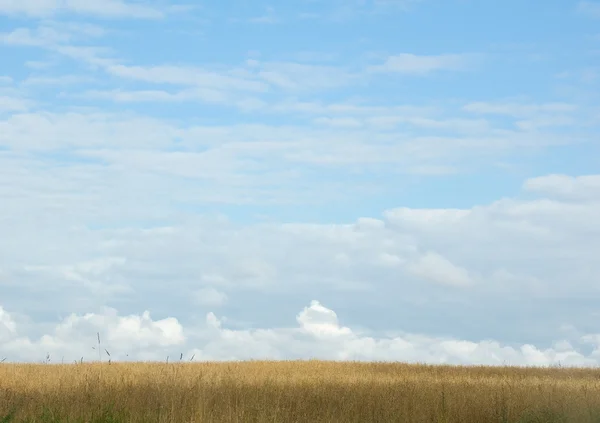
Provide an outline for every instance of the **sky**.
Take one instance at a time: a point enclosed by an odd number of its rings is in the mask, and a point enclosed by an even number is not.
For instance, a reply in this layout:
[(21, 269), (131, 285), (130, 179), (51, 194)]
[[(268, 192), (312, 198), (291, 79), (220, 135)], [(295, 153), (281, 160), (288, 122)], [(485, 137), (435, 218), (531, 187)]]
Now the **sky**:
[(367, 360), (461, 364), (598, 366), (600, 357), (600, 1), (384, 0), (189, 1), (151, 0), (0, 0), (0, 358), (10, 362), (97, 360), (97, 333), (112, 360), (165, 360), (167, 356), (198, 360), (294, 359)]

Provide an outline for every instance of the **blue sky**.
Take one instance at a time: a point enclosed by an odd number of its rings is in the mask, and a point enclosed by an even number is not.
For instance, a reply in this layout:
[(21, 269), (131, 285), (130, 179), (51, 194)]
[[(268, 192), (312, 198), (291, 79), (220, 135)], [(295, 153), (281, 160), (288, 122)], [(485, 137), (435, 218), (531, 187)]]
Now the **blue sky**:
[(207, 359), (308, 357), (410, 360), (421, 358), (433, 362), (597, 365), (600, 355), (600, 333), (597, 322), (600, 194), (600, 1), (332, 0), (190, 2), (103, 0), (0, 0), (0, 234), (0, 355), (14, 361), (43, 359), (46, 353), (85, 355), (96, 330), (102, 332), (118, 358), (155, 359), (182, 351)]

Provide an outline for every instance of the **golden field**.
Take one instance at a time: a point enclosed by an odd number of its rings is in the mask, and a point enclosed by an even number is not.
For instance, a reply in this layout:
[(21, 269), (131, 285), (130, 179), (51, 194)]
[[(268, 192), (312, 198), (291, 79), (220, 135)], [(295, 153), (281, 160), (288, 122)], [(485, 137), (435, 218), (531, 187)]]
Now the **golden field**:
[(435, 366), (388, 363), (329, 362), (312, 361), (259, 361), (223, 363), (98, 363), (61, 365), (41, 364), (0, 364), (0, 422), (318, 422), (403, 422), (407, 423), (494, 422), (600, 422), (600, 369)]

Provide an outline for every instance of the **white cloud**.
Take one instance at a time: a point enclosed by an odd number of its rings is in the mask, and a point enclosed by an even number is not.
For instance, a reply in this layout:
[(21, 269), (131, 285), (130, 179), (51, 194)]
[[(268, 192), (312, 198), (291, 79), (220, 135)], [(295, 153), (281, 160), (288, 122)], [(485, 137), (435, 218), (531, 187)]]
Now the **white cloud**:
[(428, 252), (408, 265), (408, 270), (415, 275), (426, 280), (429, 280), (439, 284), (462, 287), (467, 286), (472, 284), (472, 279), (466, 270), (454, 264), (446, 258), (434, 252)]
[(249, 18), (248, 21), (252, 23), (263, 24), (273, 24), (280, 23), (281, 19), (277, 15), (273, 7), (267, 7), (264, 14), (260, 16)]
[(71, 43), (75, 37), (88, 36), (98, 36), (104, 33), (101, 27), (73, 25), (62, 28), (46, 25), (33, 30), (29, 28), (20, 28), (0, 35), (0, 40), (6, 44), (43, 47), (52, 51), (103, 70), (111, 76), (154, 84), (168, 84), (194, 88), (176, 93), (152, 90), (126, 91), (122, 90), (90, 91), (90, 95), (111, 97), (123, 101), (132, 101), (187, 100), (195, 98), (212, 97), (212, 101), (223, 101), (227, 92), (233, 93), (246, 91), (256, 93), (264, 93), (272, 90), (295, 93), (300, 93), (320, 91), (348, 86), (353, 83), (366, 83), (369, 72), (400, 72), (412, 74), (423, 74), (442, 69), (462, 69), (470, 60), (468, 55), (419, 56), (411, 54), (404, 54), (389, 57), (383, 65), (369, 67), (365, 70), (351, 71), (341, 66), (314, 64), (280, 61), (261, 61), (254, 59), (247, 60), (245, 66), (220, 66), (204, 67), (178, 64), (142, 65), (127, 65), (107, 56), (109, 49), (89, 46), (76, 46)]
[[(123, 78), (158, 84), (170, 84), (194, 87), (204, 90), (200, 92), (191, 91), (176, 94), (183, 99), (200, 95), (209, 92), (217, 93), (221, 91), (244, 91), (256, 93), (262, 93), (274, 89), (294, 92), (299, 91), (311, 91), (338, 87), (346, 85), (359, 77), (336, 67), (330, 66), (283, 62), (264, 62), (252, 61), (245, 67), (218, 69), (209, 69), (179, 65), (131, 66), (106, 62), (104, 68), (107, 73)], [(83, 57), (84, 60), (92, 62), (97, 59)]]
[(135, 79), (147, 82), (199, 86), (210, 88), (223, 88), (254, 91), (262, 91), (266, 89), (266, 85), (258, 81), (254, 80), (249, 76), (236, 76), (225, 73), (214, 71), (209, 71), (199, 68), (166, 65), (146, 67), (138, 66), (115, 65), (106, 66), (106, 71), (111, 74), (119, 77)]
[(348, 328), (339, 326), (337, 315), (333, 310), (328, 309), (315, 300), (312, 300), (310, 307), (306, 307), (297, 317), (297, 321), (302, 329), (318, 338), (336, 337), (339, 336), (349, 335), (353, 332)]
[(71, 289), (80, 289), (82, 288), (93, 295), (105, 297), (131, 293), (131, 289), (126, 283), (116, 283), (111, 280), (111, 273), (115, 271), (115, 267), (122, 266), (125, 262), (124, 258), (114, 257), (104, 257), (104, 258), (86, 261), (73, 264), (48, 266), (50, 265), (28, 265), (23, 267), (24, 271), (34, 274), (42, 275), (46, 278), (50, 278), (54, 277), (58, 281), (55, 285), (56, 288), (61, 287), (66, 290)]
[(8, 312), (6, 312), (0, 305), (0, 340), (4, 341), (10, 339), (16, 332), (16, 324)]
[(45, 85), (64, 86), (81, 85), (96, 81), (92, 77), (80, 75), (63, 75), (59, 76), (35, 76), (29, 77), (21, 82), (22, 86), (41, 86)]
[(163, 12), (150, 6), (137, 3), (130, 3), (119, 0), (0, 0), (0, 14), (15, 15), (26, 15), (34, 17), (47, 17), (63, 13), (70, 13), (95, 16), (109, 18), (119, 18), (123, 17), (140, 18), (148, 18), (155, 19), (163, 16)]
[(79, 113), (75, 112), (63, 114), (41, 112), (39, 113), (15, 113), (0, 121), (0, 142), (16, 150), (50, 150), (69, 147), (88, 148), (96, 147), (111, 148), (119, 146), (126, 147), (135, 147), (156, 148), (165, 147), (171, 144), (172, 138), (180, 134), (177, 129), (158, 121), (143, 117), (119, 116), (114, 114), (96, 113)]
[[(578, 125), (583, 119), (582, 114), (577, 105), (568, 103), (561, 103), (557, 102), (553, 103), (529, 104), (524, 102), (510, 102), (473, 102), (463, 106), (463, 110), (475, 114), (508, 116), (515, 118), (515, 126), (524, 131), (533, 131), (545, 128), (553, 127)], [(574, 113), (579, 112), (579, 116)]]
[(0, 114), (7, 112), (20, 112), (28, 110), (32, 102), (28, 100), (21, 98), (17, 98), (9, 96), (4, 95), (0, 95)]
[(227, 295), (223, 292), (219, 291), (214, 288), (210, 287), (211, 288), (202, 288), (198, 290), (194, 293), (197, 303), (204, 306), (220, 306), (224, 304), (227, 300)]
[(103, 91), (97, 90), (88, 90), (83, 93), (71, 95), (77, 97), (92, 99), (100, 99), (113, 101), (119, 103), (146, 102), (171, 102), (200, 101), (210, 103), (227, 103), (232, 99), (222, 91), (216, 89), (204, 87), (197, 88), (178, 91), (174, 93), (162, 90), (138, 90), (134, 91), (118, 90)]
[(525, 181), (524, 186), (526, 190), (551, 196), (553, 198), (559, 198), (569, 200), (597, 200), (600, 196), (600, 175), (586, 175), (574, 177), (566, 175), (553, 174), (553, 175), (531, 178)]
[(43, 61), (29, 60), (31, 61), (26, 61), (24, 64), (25, 67), (38, 70), (43, 69), (47, 69), (55, 65), (55, 63), (51, 61)]
[(257, 62), (253, 66), (257, 68), (257, 75), (270, 84), (278, 88), (295, 91), (307, 91), (344, 86), (349, 84), (354, 80), (359, 79), (359, 76), (346, 71), (342, 68), (338, 66), (331, 66), (307, 64), (288, 62)]
[(325, 117), (322, 117), (314, 119), (314, 123), (321, 125), (329, 126), (334, 127), (344, 127), (348, 128), (359, 127), (363, 125), (358, 119), (346, 117), (347, 118), (341, 117), (333, 118)]
[(30, 46), (45, 47), (60, 43), (66, 42), (71, 39), (70, 35), (66, 32), (51, 27), (43, 26), (33, 30), (29, 28), (19, 28), (7, 33), (0, 33), (0, 42), (10, 45), (23, 46)]
[(467, 67), (470, 61), (467, 55), (454, 54), (432, 55), (417, 55), (408, 53), (404, 53), (388, 57), (383, 64), (369, 67), (370, 72), (399, 73), (421, 75), (441, 70), (461, 70)]
[(372, 15), (385, 13), (404, 12), (410, 9), (411, 6), (422, 0), (363, 0), (359, 1), (329, 0), (330, 1), (320, 2), (326, 9), (318, 12), (302, 12), (298, 15), (300, 19), (323, 19), (336, 22), (345, 21), (356, 18), (364, 17), (366, 15)]
[(494, 103), (488, 102), (474, 102), (468, 104), (463, 107), (464, 110), (474, 113), (483, 114), (496, 114), (520, 117), (541, 116), (539, 115), (572, 113), (577, 111), (577, 106), (573, 104), (565, 103), (526, 104), (517, 102), (498, 102)]
[(600, 3), (596, 1), (580, 1), (577, 6), (577, 10), (581, 13), (589, 16), (593, 18), (600, 18)]
[(451, 226), (460, 222), (467, 218), (470, 214), (470, 210), (456, 209), (423, 209), (401, 208), (386, 211), (385, 216), (394, 222), (401, 223), (418, 228), (433, 226), (439, 226), (446, 224)]
[[(51, 362), (79, 360), (93, 361), (98, 359), (96, 332), (100, 333), (101, 360), (107, 361), (109, 357), (104, 350), (109, 351), (111, 360), (165, 360), (168, 355), (175, 362), (181, 354), (186, 361), (193, 356), (197, 360), (239, 360), (243, 359), (318, 358), (322, 359), (396, 361), (455, 364), (520, 365), (546, 366), (560, 364), (564, 366), (595, 366), (599, 365), (598, 343), (599, 335), (589, 334), (582, 337), (580, 341), (594, 345), (592, 354), (584, 355), (565, 340), (555, 342), (553, 348), (539, 349), (532, 345), (526, 344), (516, 347), (504, 345), (493, 341), (474, 342), (448, 338), (431, 337), (406, 333), (389, 337), (373, 337), (340, 325), (335, 312), (316, 301), (313, 302), (296, 316), (299, 327), (241, 330), (225, 328), (221, 320), (211, 312), (206, 315), (205, 324), (184, 328), (174, 317), (154, 321), (147, 310), (141, 315), (119, 316), (114, 309), (106, 309), (100, 314), (69, 315), (49, 333), (34, 339), (20, 334), (10, 316), (0, 307), (0, 317), (4, 328), (0, 355), (10, 360), (37, 361), (48, 353)], [(194, 346), (200, 340), (204, 347)]]

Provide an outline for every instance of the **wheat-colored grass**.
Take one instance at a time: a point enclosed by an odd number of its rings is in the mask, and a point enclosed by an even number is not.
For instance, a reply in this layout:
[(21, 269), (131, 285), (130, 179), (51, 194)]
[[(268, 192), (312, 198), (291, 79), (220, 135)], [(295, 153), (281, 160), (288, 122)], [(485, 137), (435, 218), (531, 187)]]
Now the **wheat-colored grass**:
[(228, 363), (100, 363), (61, 365), (37, 364), (0, 364), (0, 422), (15, 409), (16, 414), (5, 421), (52, 422), (324, 422), (482, 423), (533, 422), (600, 422), (600, 369), (467, 367), (374, 363), (306, 361), (286, 361), (280, 362), (252, 361)]

